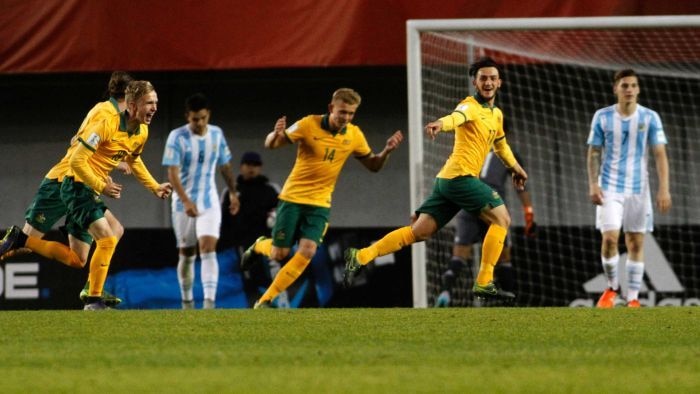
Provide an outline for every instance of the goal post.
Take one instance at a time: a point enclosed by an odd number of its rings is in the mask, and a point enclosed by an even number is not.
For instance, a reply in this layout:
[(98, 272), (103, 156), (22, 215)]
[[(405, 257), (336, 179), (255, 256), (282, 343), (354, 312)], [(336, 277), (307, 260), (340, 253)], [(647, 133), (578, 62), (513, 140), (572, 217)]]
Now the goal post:
[[(424, 137), (423, 125), (451, 112), (459, 101), (471, 93), (467, 69), (477, 57), (487, 55), (503, 65), (503, 87), (495, 100), (514, 131), (507, 133), (509, 144), (523, 156), (535, 209), (535, 218), (540, 230), (533, 240), (522, 236), (522, 212), (514, 192), (505, 196), (512, 219), (513, 265), (517, 271), (518, 303), (524, 306), (589, 305), (600, 285), (600, 237), (594, 227), (595, 209), (589, 201), (585, 161), (587, 136), (594, 110), (613, 104), (612, 74), (619, 69), (632, 67), (640, 76), (640, 103), (659, 112), (669, 141), (668, 146), (673, 207), (669, 215), (655, 214), (655, 231), (647, 238), (647, 272), (642, 293), (655, 298), (647, 303), (659, 305), (663, 299), (678, 299), (682, 303), (693, 303), (700, 295), (700, 269), (693, 263), (700, 258), (696, 239), (700, 231), (700, 166), (697, 162), (700, 137), (700, 15), (680, 16), (418, 20), (407, 21), (407, 57), (410, 196), (411, 209), (416, 209), (430, 193), (435, 176), (451, 152), (453, 139), (449, 133), (442, 133), (433, 141)], [(413, 307), (433, 306), (442, 274), (449, 260), (454, 229), (449, 224), (431, 239), (412, 245)], [(457, 282), (463, 289), (455, 301), (460, 305), (472, 305), (466, 279)], [(656, 170), (650, 153), (649, 173), (653, 200), (656, 190)]]

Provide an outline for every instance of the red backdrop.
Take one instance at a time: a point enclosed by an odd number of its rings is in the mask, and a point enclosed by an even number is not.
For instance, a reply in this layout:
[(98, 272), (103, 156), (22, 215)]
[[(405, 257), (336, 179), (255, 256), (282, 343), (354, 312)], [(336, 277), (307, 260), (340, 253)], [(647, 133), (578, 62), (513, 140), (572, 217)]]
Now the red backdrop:
[(133, 0), (117, 1), (95, 0), (0, 0), (0, 73), (106, 71), (115, 69), (142, 70), (236, 69), (282, 67), (378, 65), (405, 65), (405, 23), (407, 19), (452, 18), (655, 15), (700, 13), (700, 1), (617, 0), (507, 0), (484, 2), (469, 0), (220, 0)]

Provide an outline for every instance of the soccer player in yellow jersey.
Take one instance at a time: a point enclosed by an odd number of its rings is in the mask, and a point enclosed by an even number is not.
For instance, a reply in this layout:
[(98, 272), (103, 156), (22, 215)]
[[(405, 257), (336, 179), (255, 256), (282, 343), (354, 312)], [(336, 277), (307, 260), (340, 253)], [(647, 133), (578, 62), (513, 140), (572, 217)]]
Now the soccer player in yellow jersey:
[(451, 114), (429, 123), (425, 127), (426, 133), (433, 139), (441, 132), (455, 132), (455, 140), (453, 150), (442, 169), (437, 175), (432, 193), (416, 212), (417, 216), (411, 226), (407, 226), (394, 230), (372, 245), (362, 249), (348, 248), (344, 255), (346, 261), (344, 283), (349, 287), (359, 269), (379, 256), (387, 255), (413, 243), (426, 240), (451, 220), (460, 209), (474, 214), (489, 224), (482, 246), (482, 255), (479, 272), (473, 288), (476, 297), (500, 298), (513, 297), (513, 294), (500, 291), (493, 282), (493, 271), (503, 248), (504, 242), (510, 222), (510, 216), (499, 194), (481, 180), (479, 176), (487, 154), (492, 149), (512, 174), (516, 190), (523, 190), (528, 175), (518, 163), (506, 141), (503, 125), (503, 114), (494, 104), (496, 94), (501, 85), (500, 66), (490, 58), (483, 58), (472, 64), (469, 71), (476, 94), (462, 100)]
[[(169, 183), (160, 184), (151, 176), (140, 157), (148, 136), (148, 127), (157, 109), (157, 95), (152, 85), (147, 81), (132, 81), (126, 89), (125, 94), (127, 108), (124, 112), (104, 117), (94, 118), (83, 124), (78, 134), (79, 143), (69, 158), (70, 167), (61, 184), (61, 199), (67, 207), (66, 224), (69, 233), (75, 233), (85, 228), (95, 240), (97, 245), (90, 262), (89, 285), (89, 295), (86, 301), (85, 310), (94, 310), (107, 308), (101, 295), (111, 259), (117, 244), (119, 232), (123, 231), (118, 221), (110, 221), (111, 214), (104, 214), (109, 210), (99, 197), (99, 193), (114, 198), (120, 198), (122, 186), (112, 181), (109, 173), (122, 161), (126, 161), (130, 166), (135, 177), (159, 198), (167, 198), (173, 189)], [(4, 253), (6, 249), (26, 242), (21, 232), (10, 232), (0, 247), (0, 253)]]
[[(68, 210), (60, 197), (60, 185), (64, 177), (70, 168), (69, 160), (78, 143), (79, 132), (72, 139), (65, 156), (48, 171), (40, 185), (38, 190), (31, 204), (27, 209), (25, 215), (26, 221), (21, 231), (29, 237), (25, 243), (26, 247), (19, 247), (2, 255), (2, 259), (25, 253), (35, 252), (43, 256), (60, 262), (70, 267), (81, 268), (85, 265), (92, 242), (92, 238), (85, 229), (78, 229), (73, 233), (68, 234), (70, 248), (61, 243), (41, 240), (45, 235)], [(122, 111), (126, 108), (124, 93), (126, 87), (133, 79), (128, 73), (121, 71), (116, 71), (111, 74), (108, 86), (109, 99), (96, 104), (88, 113), (79, 130), (83, 130), (85, 124), (96, 119), (115, 115)], [(112, 306), (122, 301), (109, 294), (105, 294), (106, 302)], [(120, 170), (126, 173), (130, 173), (130, 167), (125, 163), (120, 163)], [(109, 220), (115, 220), (110, 212), (105, 212)], [(124, 228), (119, 228), (116, 236), (120, 238)], [(87, 282), (84, 294), (87, 296)]]
[(298, 239), (298, 248), (296, 252), (276, 275), (268, 289), (255, 304), (253, 308), (269, 307), (272, 300), (280, 293), (288, 288), (303, 272), (316, 252), (328, 226), (332, 193), (343, 165), (350, 156), (356, 157), (369, 171), (376, 172), (383, 167), (391, 152), (396, 149), (403, 139), (402, 131), (396, 131), (389, 137), (383, 150), (377, 154), (373, 153), (359, 127), (351, 123), (361, 101), (360, 95), (352, 89), (342, 88), (334, 92), (326, 115), (308, 115), (287, 128), (285, 117), (278, 119), (272, 132), (266, 137), (265, 148), (273, 149), (298, 142), (297, 154), (295, 164), (282, 189), (276, 213), (276, 222), (272, 231), (272, 238), (261, 237), (242, 255), (241, 268), (245, 270), (251, 268), (254, 256), (264, 255), (279, 262), (287, 257), (292, 246)]

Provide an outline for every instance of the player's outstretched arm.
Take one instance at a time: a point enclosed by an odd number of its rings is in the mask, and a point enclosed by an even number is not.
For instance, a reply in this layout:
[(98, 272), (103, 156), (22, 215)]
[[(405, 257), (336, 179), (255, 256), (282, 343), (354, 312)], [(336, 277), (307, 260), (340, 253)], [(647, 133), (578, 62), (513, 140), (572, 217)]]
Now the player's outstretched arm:
[(383, 168), (391, 152), (393, 152), (400, 145), (403, 140), (403, 135), (401, 131), (397, 130), (389, 137), (383, 150), (378, 154), (373, 153), (364, 158), (360, 159), (361, 163), (368, 169), (373, 172), (377, 172)]
[(270, 149), (274, 149), (290, 143), (289, 139), (287, 137), (285, 132), (286, 128), (286, 116), (281, 116), (276, 122), (273, 130), (266, 136), (264, 147)]
[[(132, 157), (127, 160), (131, 167), (134, 177), (147, 189), (154, 193), (158, 198), (165, 198), (170, 195), (168, 192), (166, 197), (162, 197), (164, 190), (162, 190), (164, 184), (159, 184), (151, 174), (142, 160), (140, 156)], [(172, 187), (170, 187), (171, 191)]]
[(169, 182), (165, 182), (158, 185), (157, 189), (153, 193), (158, 197), (162, 199), (167, 199), (171, 194), (173, 189), (172, 186)]
[(425, 127), (425, 131), (428, 136), (433, 140), (436, 138), (437, 134), (441, 132), (442, 131), (443, 123), (441, 120), (437, 120), (427, 124)]

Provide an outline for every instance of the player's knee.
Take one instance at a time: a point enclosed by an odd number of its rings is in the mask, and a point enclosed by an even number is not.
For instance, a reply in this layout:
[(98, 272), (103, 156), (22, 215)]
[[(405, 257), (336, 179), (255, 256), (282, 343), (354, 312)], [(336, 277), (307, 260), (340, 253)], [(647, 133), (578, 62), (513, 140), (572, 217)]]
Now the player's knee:
[(112, 226), (112, 230), (115, 237), (119, 240), (121, 239), (125, 231), (124, 227), (120, 224), (122, 223), (117, 222)]
[(270, 259), (277, 261), (283, 261), (287, 257), (289, 253), (289, 249), (287, 248), (277, 248), (273, 247), (270, 255)]
[(315, 243), (311, 242), (303, 242), (305, 243), (300, 243), (300, 245), (298, 251), (301, 255), (308, 259), (312, 259), (315, 254), (317, 249), (317, 245)]
[(602, 239), (602, 243), (604, 247), (609, 248), (615, 247), (616, 248), (618, 243), (618, 239), (616, 237), (608, 235), (603, 235)]
[(200, 253), (211, 253), (216, 251), (216, 247), (218, 239), (216, 237), (208, 236), (203, 236), (199, 238), (198, 242)]
[(438, 230), (438, 226), (436, 221), (432, 216), (425, 214), (421, 214), (418, 219), (411, 227), (411, 231), (416, 242), (426, 241)]
[(505, 213), (497, 216), (497, 222), (495, 223), (504, 228), (507, 229), (510, 227), (511, 223), (511, 218), (507, 211)]
[(626, 246), (628, 251), (629, 255), (640, 255), (643, 250), (643, 246), (641, 243), (635, 242), (628, 242)]
[(505, 208), (500, 209), (505, 206), (499, 206), (481, 217), (491, 224), (494, 224), (507, 229), (510, 227), (511, 222), (511, 218), (508, 212)]
[(87, 259), (88, 255), (87, 254), (85, 255), (77, 255), (77, 261), (80, 266), (84, 268), (87, 263)]

